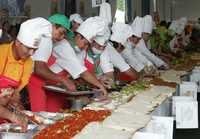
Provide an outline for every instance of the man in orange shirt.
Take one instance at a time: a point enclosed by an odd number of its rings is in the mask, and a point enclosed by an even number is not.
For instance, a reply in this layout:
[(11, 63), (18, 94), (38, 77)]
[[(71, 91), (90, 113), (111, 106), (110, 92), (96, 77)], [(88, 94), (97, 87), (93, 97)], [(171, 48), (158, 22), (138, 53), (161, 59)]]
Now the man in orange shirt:
[(40, 43), (42, 33), (39, 34), (35, 29), (39, 28), (32, 23), (28, 23), (28, 25), (25, 21), (21, 26), (16, 40), (13, 42), (9, 44), (4, 44), (0, 45), (0, 118), (6, 119), (11, 121), (11, 122), (19, 124), (22, 128), (23, 131), (26, 130), (27, 124), (27, 119), (9, 110), (9, 106), (14, 106), (15, 108), (18, 101), (19, 103), (18, 97), (20, 92), (28, 82), (30, 76), (32, 71), (32, 63), (33, 63), (30, 57), (31, 56), (32, 56), (37, 49)]

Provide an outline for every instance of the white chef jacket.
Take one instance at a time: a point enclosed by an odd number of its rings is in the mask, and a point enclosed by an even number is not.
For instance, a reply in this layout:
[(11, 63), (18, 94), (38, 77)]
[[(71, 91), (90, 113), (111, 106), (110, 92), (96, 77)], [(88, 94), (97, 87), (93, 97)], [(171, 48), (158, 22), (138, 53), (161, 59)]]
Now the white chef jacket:
[(144, 69), (145, 65), (144, 66), (143, 62), (140, 62), (142, 61), (138, 59), (136, 55), (134, 55), (132, 51), (134, 50), (131, 48), (126, 47), (122, 52), (121, 54), (122, 56), (129, 65), (138, 72), (139, 72)]
[[(103, 52), (100, 57), (100, 65), (99, 65), (103, 73), (114, 72), (114, 67), (118, 69), (122, 72), (124, 72), (131, 68), (130, 67), (125, 61), (119, 53), (113, 48), (111, 44), (108, 44)], [(81, 59), (83, 65), (84, 63), (84, 61), (86, 53), (87, 52), (83, 51), (79, 54), (78, 55), (79, 59)], [(87, 61), (88, 59), (92, 64), (93, 62), (92, 57), (91, 59), (88, 55), (87, 57)]]
[(115, 67), (121, 71), (122, 72), (124, 72), (130, 69), (130, 67), (126, 62), (119, 52), (113, 47), (111, 43), (108, 43), (104, 51), (107, 52), (110, 59), (110, 61), (113, 65)]
[(134, 54), (137, 58), (139, 60), (146, 66), (152, 66), (154, 65), (150, 62), (152, 61), (150, 61), (139, 51), (135, 48), (133, 49), (132, 50), (133, 56)]
[[(101, 68), (102, 72), (102, 73), (113, 72), (114, 70), (112, 63), (111, 64), (110, 59), (107, 52), (104, 51), (101, 55), (100, 57), (100, 61), (99, 68)], [(82, 52), (77, 54), (77, 55), (80, 60), (82, 64), (83, 65), (84, 65), (84, 61), (86, 57), (86, 51), (82, 51)], [(92, 58), (87, 55), (87, 59), (90, 63), (94, 64), (94, 62)]]
[(122, 54), (122, 55), (126, 60), (128, 64), (138, 72), (139, 72), (145, 68), (145, 66), (150, 67), (148, 66), (153, 66), (153, 64), (143, 55), (134, 47), (129, 47), (128, 44), (127, 45), (124, 50), (123, 50), (121, 54)]
[(53, 50), (53, 56), (57, 57), (56, 58), (56, 61), (50, 68), (53, 72), (58, 73), (62, 71), (62, 70), (66, 70), (73, 78), (74, 79), (76, 79), (81, 76), (79, 75), (87, 70), (85, 66), (81, 64), (81, 63), (73, 49), (68, 41), (64, 39), (65, 40), (63, 40), (59, 42), (55, 43)]
[(149, 60), (154, 64), (157, 66), (155, 67), (159, 67), (163, 65), (166, 65), (166, 63), (162, 60), (156, 56), (152, 53), (150, 51), (146, 46), (146, 45), (143, 39), (141, 39), (137, 45), (135, 49), (136, 49)]
[(52, 39), (51, 37), (42, 37), (41, 41), (38, 48), (35, 52), (33, 56), (32, 57), (33, 61), (41, 61), (47, 63), (50, 56), (51, 56), (53, 44)]

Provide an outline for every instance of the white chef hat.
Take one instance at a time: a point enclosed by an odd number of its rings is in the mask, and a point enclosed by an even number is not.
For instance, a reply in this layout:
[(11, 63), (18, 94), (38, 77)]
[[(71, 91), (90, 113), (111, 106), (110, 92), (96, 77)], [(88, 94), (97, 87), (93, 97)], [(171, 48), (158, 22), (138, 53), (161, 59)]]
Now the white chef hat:
[(188, 19), (185, 17), (183, 17), (179, 19), (179, 22), (185, 26), (187, 25)]
[(172, 21), (171, 26), (170, 24), (169, 30), (171, 30), (175, 33), (179, 34), (180, 35), (184, 30), (185, 26), (187, 22), (186, 22), (184, 18), (183, 21), (179, 19), (180, 20), (176, 20)]
[(172, 35), (178, 32), (177, 30), (179, 25), (178, 24), (177, 20), (176, 20), (172, 21), (172, 22), (169, 27), (169, 30), (171, 30), (173, 34)]
[(77, 13), (70, 15), (70, 19), (69, 17), (70, 22), (74, 21), (80, 24), (83, 22), (82, 17), (78, 14)]
[(114, 23), (111, 30), (112, 30), (112, 34), (110, 40), (120, 43), (123, 45), (125, 45), (126, 41), (127, 41), (127, 39), (133, 35), (133, 32), (131, 26), (127, 24), (121, 22), (117, 22), (115, 23)]
[(52, 37), (52, 24), (47, 20), (43, 18), (39, 17), (37, 18), (31, 19), (26, 21), (21, 24), (19, 32), (17, 36), (17, 39), (26, 46), (30, 48), (38, 48), (39, 44), (41, 40), (41, 37)]
[(151, 34), (152, 33), (153, 25), (153, 20), (151, 15), (147, 15), (143, 17), (143, 32)]
[(0, 39), (2, 35), (3, 30), (2, 32), (2, 29), (0, 29)]
[(183, 25), (179, 26), (176, 30), (176, 33), (179, 35), (183, 33), (185, 26), (181, 26)]
[(113, 23), (112, 22), (111, 8), (110, 4), (106, 2), (105, 2), (103, 3), (102, 3), (100, 7), (100, 11), (99, 16), (105, 19), (108, 23), (109, 24)]
[(106, 21), (102, 18), (98, 16), (94, 17), (91, 17), (86, 20), (78, 27), (77, 32), (81, 34), (83, 36), (90, 42), (92, 42), (92, 38), (93, 39), (98, 35), (103, 35), (104, 33), (105, 28), (107, 25)]
[(98, 44), (102, 46), (106, 46), (106, 42), (109, 40), (110, 36), (110, 31), (109, 27), (105, 27), (104, 34), (102, 35), (97, 35), (94, 39)]
[(180, 34), (184, 31), (185, 27), (186, 26), (188, 21), (186, 17), (183, 17), (179, 19), (178, 22), (179, 26), (178, 24), (178, 28), (177, 31), (178, 29), (178, 34)]
[(143, 19), (142, 18), (137, 16), (131, 25), (133, 31), (133, 35), (135, 35), (137, 37), (141, 38), (142, 37), (143, 27)]

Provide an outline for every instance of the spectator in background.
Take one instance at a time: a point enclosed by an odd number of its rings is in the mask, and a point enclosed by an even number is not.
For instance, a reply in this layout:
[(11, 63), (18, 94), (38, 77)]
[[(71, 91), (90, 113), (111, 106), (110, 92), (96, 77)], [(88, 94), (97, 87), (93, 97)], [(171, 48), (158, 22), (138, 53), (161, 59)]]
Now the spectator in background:
[(153, 14), (153, 18), (154, 24), (153, 22), (154, 26), (153, 24), (154, 28), (158, 25), (159, 25), (160, 21), (160, 17), (158, 12), (154, 12)]
[(194, 26), (195, 29), (200, 30), (200, 16), (197, 20), (197, 21)]
[(15, 40), (18, 32), (19, 30), (20, 25), (11, 25), (11, 26), (8, 32), (11, 38), (11, 40)]
[(166, 28), (168, 28), (168, 25), (166, 21), (164, 20), (163, 19), (160, 23), (160, 26), (162, 26)]
[(2, 35), (0, 39), (0, 44), (4, 43), (8, 43), (11, 42), (12, 38), (11, 40), (11, 37), (8, 32), (10, 28), (10, 25), (8, 21), (4, 21), (2, 25)]

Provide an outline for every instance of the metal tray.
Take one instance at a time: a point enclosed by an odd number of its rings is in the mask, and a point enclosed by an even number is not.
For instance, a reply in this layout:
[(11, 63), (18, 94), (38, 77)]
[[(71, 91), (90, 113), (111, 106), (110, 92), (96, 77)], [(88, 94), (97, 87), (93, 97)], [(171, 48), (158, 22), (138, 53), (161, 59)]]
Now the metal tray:
[(94, 89), (91, 91), (81, 91), (71, 92), (67, 90), (66, 89), (59, 86), (49, 85), (45, 85), (44, 88), (46, 90), (55, 92), (59, 93), (63, 93), (70, 96), (74, 96), (87, 95), (91, 95), (97, 93), (101, 92), (100, 91), (99, 89)]

